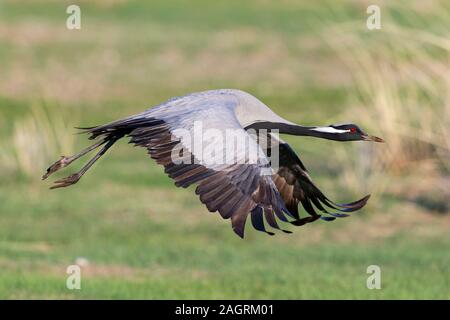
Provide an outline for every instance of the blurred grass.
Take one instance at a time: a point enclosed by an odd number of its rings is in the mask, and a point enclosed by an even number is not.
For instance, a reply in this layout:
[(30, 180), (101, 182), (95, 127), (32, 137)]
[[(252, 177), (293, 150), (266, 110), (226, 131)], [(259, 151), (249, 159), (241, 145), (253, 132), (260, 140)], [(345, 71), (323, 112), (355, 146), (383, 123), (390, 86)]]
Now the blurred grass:
[[(144, 151), (120, 142), (80, 183), (72, 188), (50, 192), (39, 179), (45, 168), (39, 163), (51, 155), (56, 160), (63, 152), (62, 147), (50, 142), (56, 150), (39, 152), (32, 171), (19, 169), (13, 155), (4, 161), (0, 188), (0, 297), (5, 298), (332, 298), (344, 299), (355, 298), (450, 298), (449, 277), (450, 222), (448, 212), (448, 147), (436, 152), (412, 142), (412, 147), (428, 157), (404, 156), (404, 170), (393, 170), (387, 163), (369, 160), (404, 147), (404, 139), (385, 128), (394, 123), (376, 114), (388, 110), (407, 113), (424, 111), (430, 121), (413, 114), (410, 130), (445, 129), (449, 102), (443, 93), (448, 86), (448, 51), (416, 39), (440, 39), (437, 43), (445, 45), (449, 40), (446, 1), (382, 3), (382, 31), (365, 31), (366, 7), (373, 2), (348, 1), (338, 6), (335, 2), (277, 1), (135, 1), (113, 0), (82, 1), (82, 30), (66, 31), (65, 24), (67, 2), (44, 0), (29, 2), (4, 0), (0, 5), (0, 126), (2, 155), (10, 153), (18, 125), (42, 120), (32, 108), (46, 107), (52, 128), (62, 132), (67, 124), (86, 126), (112, 121), (187, 92), (224, 87), (240, 88), (255, 94), (281, 115), (304, 125), (352, 121), (402, 147), (361, 144), (344, 144), (307, 138), (287, 137), (323, 190), (338, 201), (349, 200), (366, 192), (376, 192), (368, 208), (350, 218), (329, 223), (320, 222), (297, 229), (293, 235), (266, 236), (247, 228), (244, 242), (234, 235), (227, 221), (206, 211), (191, 190), (178, 190)], [(76, 292), (65, 289), (65, 268), (79, 257), (85, 257), (90, 263), (83, 268), (82, 290)], [(374, 291), (365, 288), (367, 265), (378, 264), (382, 270), (382, 290)], [(88, 142), (80, 135), (73, 143), (65, 130), (64, 147), (82, 148)], [(392, 25), (414, 39), (412, 43), (388, 30)], [(42, 136), (29, 128), (31, 145)], [(395, 74), (402, 75), (404, 82), (396, 82)]]

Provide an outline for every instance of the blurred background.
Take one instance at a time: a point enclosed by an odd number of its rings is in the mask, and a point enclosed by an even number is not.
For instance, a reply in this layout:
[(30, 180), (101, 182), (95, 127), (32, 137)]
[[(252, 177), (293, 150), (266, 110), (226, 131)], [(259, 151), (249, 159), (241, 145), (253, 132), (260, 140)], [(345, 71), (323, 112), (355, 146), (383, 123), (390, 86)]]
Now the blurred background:
[[(449, 198), (450, 194), (450, 3), (446, 1), (372, 1), (216, 0), (134, 1), (118, 0), (74, 1), (46, 0), (0, 0), (0, 298), (146, 298), (311, 299), (450, 298), (449, 282), (450, 232)], [(45, 169), (62, 154), (68, 155), (89, 144), (85, 136), (76, 135), (73, 127), (98, 125), (141, 111), (173, 96), (215, 88), (238, 88), (254, 94), (283, 117), (304, 125), (326, 125), (342, 122), (358, 123), (367, 132), (385, 138), (387, 144), (343, 143), (308, 138), (286, 137), (323, 191), (336, 201), (350, 201), (372, 192), (368, 206), (351, 217), (328, 223), (323, 221), (294, 229), (295, 234), (269, 237), (247, 226), (245, 241), (235, 236), (227, 222), (203, 208), (192, 190), (177, 189), (143, 149), (134, 148), (121, 141), (79, 183), (71, 188), (49, 191), (50, 182), (39, 181)], [(76, 263), (82, 266), (81, 290), (66, 289), (66, 266)], [(381, 8), (381, 30), (366, 29), (366, 8), (373, 3)], [(67, 5), (78, 4), (81, 9), (81, 30), (66, 29)], [(367, 266), (380, 265), (382, 290), (366, 289)], [(56, 176), (61, 178), (78, 169), (82, 162)]]

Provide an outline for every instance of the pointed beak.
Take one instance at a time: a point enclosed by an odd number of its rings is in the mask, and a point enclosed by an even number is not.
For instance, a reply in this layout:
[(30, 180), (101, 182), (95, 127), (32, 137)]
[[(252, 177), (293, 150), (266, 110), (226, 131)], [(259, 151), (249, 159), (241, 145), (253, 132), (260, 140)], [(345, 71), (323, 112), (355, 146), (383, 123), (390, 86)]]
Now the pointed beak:
[(370, 141), (384, 143), (385, 141), (381, 138), (375, 136), (363, 135), (363, 140), (366, 141)]

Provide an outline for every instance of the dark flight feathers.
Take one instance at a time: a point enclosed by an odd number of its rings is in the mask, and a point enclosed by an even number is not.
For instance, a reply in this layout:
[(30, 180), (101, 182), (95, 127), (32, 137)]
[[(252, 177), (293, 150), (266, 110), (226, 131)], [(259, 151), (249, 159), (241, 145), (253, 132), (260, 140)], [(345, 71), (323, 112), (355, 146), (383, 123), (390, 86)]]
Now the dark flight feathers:
[[(225, 166), (217, 171), (201, 165), (187, 149), (180, 147), (180, 140), (172, 134), (170, 125), (161, 119), (136, 117), (122, 120), (98, 127), (84, 128), (84, 132), (91, 133), (90, 139), (101, 137), (106, 140), (128, 135), (131, 139), (130, 143), (146, 148), (150, 156), (159, 164), (164, 166), (166, 174), (175, 181), (176, 186), (186, 188), (193, 184), (197, 185), (195, 192), (211, 213), (217, 210), (224, 219), (231, 219), (233, 229), (240, 237), (244, 236), (245, 221), (250, 213), (251, 223), (256, 230), (272, 235), (273, 231), (267, 230), (267, 226), (288, 233), (292, 232), (282, 228), (277, 220), (297, 226), (312, 222), (318, 219), (329, 221), (346, 216), (350, 213), (363, 207), (367, 202), (369, 195), (355, 202), (344, 204), (337, 204), (328, 199), (315, 185), (310, 178), (304, 165), (288, 144), (281, 143), (279, 153), (280, 157), (279, 168), (272, 176), (262, 174), (263, 165), (245, 163)], [(186, 163), (176, 164), (172, 162), (171, 154), (176, 151), (183, 159), (190, 160)], [(308, 216), (300, 217), (298, 207), (300, 202)]]

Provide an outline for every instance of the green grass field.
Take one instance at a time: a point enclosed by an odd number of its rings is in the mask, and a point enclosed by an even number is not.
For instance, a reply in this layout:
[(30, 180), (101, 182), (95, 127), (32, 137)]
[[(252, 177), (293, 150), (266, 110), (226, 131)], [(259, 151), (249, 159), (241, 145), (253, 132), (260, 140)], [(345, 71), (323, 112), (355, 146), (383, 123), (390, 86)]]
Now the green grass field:
[[(358, 122), (363, 113), (351, 98), (358, 95), (357, 85), (345, 65), (325, 39), (324, 27), (353, 22), (365, 33), (366, 2), (346, 1), (339, 7), (334, 2), (280, 1), (136, 1), (114, 0), (78, 1), (82, 11), (82, 30), (68, 31), (65, 26), (67, 1), (41, 0), (32, 2), (3, 0), (0, 4), (0, 146), (0, 299), (51, 299), (355, 299), (450, 299), (450, 216), (448, 210), (449, 169), (430, 159), (414, 163), (404, 171), (383, 174), (383, 188), (373, 176), (380, 167), (363, 169), (355, 179), (352, 175), (360, 144), (348, 144), (297, 137), (286, 137), (299, 154), (316, 182), (332, 198), (344, 202), (374, 191), (368, 207), (349, 218), (328, 223), (322, 221), (298, 228), (291, 235), (281, 234), (270, 237), (253, 230), (248, 222), (244, 241), (234, 234), (229, 222), (207, 211), (190, 189), (178, 189), (146, 153), (121, 141), (76, 185), (70, 188), (49, 191), (49, 181), (39, 181), (46, 167), (60, 156), (60, 148), (33, 158), (27, 170), (17, 164), (16, 157), (21, 152), (18, 129), (40, 107), (67, 123), (70, 137), (76, 131), (71, 127), (96, 125), (135, 113), (177, 95), (215, 88), (239, 88), (254, 94), (281, 115), (298, 123), (327, 125), (334, 122)], [(387, 8), (383, 15), (387, 25), (395, 23), (406, 28), (415, 27), (439, 34), (446, 21), (435, 7), (410, 9), (415, 12), (423, 12), (418, 20), (411, 19), (400, 7)], [(66, 285), (66, 268), (80, 258), (88, 259), (82, 269), (81, 290), (67, 290)], [(382, 290), (369, 290), (366, 286), (368, 265), (379, 265), (382, 272)], [(85, 136), (76, 136), (72, 152), (89, 144)], [(79, 163), (55, 177), (65, 177), (83, 163)], [(440, 51), (430, 53), (437, 60), (446, 56)], [(382, 145), (365, 145), (369, 154)], [(422, 197), (412, 197), (417, 188)], [(30, 140), (28, 147), (33, 149), (35, 140)]]

